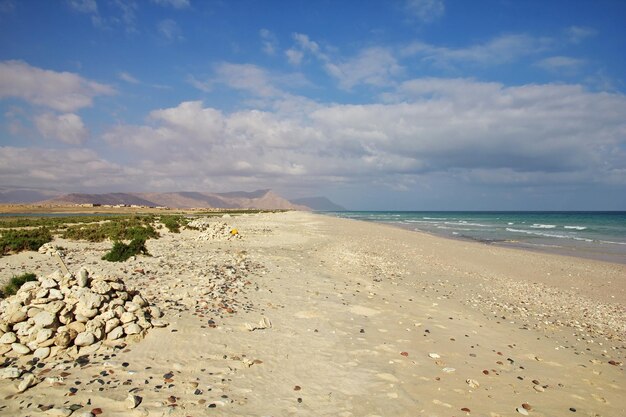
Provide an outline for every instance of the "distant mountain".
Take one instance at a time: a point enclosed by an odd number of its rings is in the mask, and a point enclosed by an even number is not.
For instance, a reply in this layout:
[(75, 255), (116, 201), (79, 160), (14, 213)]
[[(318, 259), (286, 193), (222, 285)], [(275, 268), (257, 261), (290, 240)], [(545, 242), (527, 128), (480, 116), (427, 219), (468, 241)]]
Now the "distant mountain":
[(333, 202), (325, 197), (310, 197), (308, 198), (304, 198), (294, 199), (290, 200), (291, 203), (308, 207), (316, 211), (345, 211), (347, 209)]
[(252, 192), (212, 193), (196, 192), (137, 193), (80, 194), (76, 193), (62, 195), (41, 203), (57, 205), (78, 204), (123, 205), (156, 206), (161, 206), (173, 208), (241, 208), (264, 209), (286, 209), (311, 210), (307, 206), (295, 204), (289, 201), (270, 190), (260, 190)]
[(31, 203), (56, 197), (62, 194), (60, 191), (45, 189), (41, 188), (27, 187), (0, 186), (0, 203)]

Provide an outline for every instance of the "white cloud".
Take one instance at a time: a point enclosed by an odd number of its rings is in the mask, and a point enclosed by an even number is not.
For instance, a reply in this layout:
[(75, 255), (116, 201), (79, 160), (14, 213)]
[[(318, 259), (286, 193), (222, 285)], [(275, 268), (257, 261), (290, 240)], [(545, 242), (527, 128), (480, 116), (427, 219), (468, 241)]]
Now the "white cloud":
[(96, 0), (67, 0), (68, 5), (74, 10), (81, 13), (94, 14), (98, 14), (98, 8)]
[(585, 64), (585, 61), (580, 59), (564, 56), (552, 56), (541, 60), (536, 63), (537, 66), (546, 70), (557, 73), (574, 74), (578, 72)]
[(73, 148), (60, 150), (56, 149), (24, 148), (5, 146), (0, 148), (0, 176), (5, 184), (15, 184), (20, 186), (51, 187), (55, 189), (76, 190), (83, 188), (106, 187), (123, 187), (129, 185), (129, 178), (138, 181), (142, 178), (137, 171), (106, 161), (90, 150)]
[(572, 26), (567, 28), (565, 32), (567, 37), (570, 42), (575, 44), (579, 43), (588, 38), (597, 35), (597, 30), (588, 27), (576, 26)]
[(338, 80), (341, 88), (350, 89), (359, 84), (364, 84), (378, 86), (383, 86), (390, 85), (393, 79), (402, 72), (402, 68), (398, 63), (390, 51), (384, 48), (375, 47), (362, 50), (356, 57), (337, 63), (328, 62), (325, 66), (326, 71), (332, 76)]
[(7, 98), (18, 98), (33, 104), (43, 106), (63, 112), (72, 112), (92, 105), (94, 96), (111, 95), (115, 93), (114, 89), (107, 85), (88, 80), (76, 74), (67, 72), (59, 72), (37, 68), (21, 61), (1, 61), (0, 66), (0, 99)]
[(163, 6), (167, 6), (172, 7), (176, 9), (182, 9), (189, 8), (190, 6), (190, 1), (188, 0), (152, 0), (153, 3)]
[(50, 113), (45, 113), (34, 117), (35, 124), (40, 133), (46, 138), (56, 139), (71, 145), (80, 145), (89, 136), (89, 132), (78, 115), (71, 113), (57, 115)]
[(259, 32), (262, 42), (262, 50), (265, 54), (270, 55), (275, 55), (278, 47), (278, 41), (275, 35), (270, 31), (268, 29), (262, 28)]
[(296, 49), (289, 49), (285, 51), (289, 64), (297, 66), (300, 65), (303, 59), (304, 55), (305, 54), (301, 51)]
[(443, 16), (445, 12), (445, 6), (443, 0), (406, 0), (406, 8), (409, 13), (418, 19), (423, 22), (431, 22)]
[(546, 38), (539, 38), (524, 34), (512, 34), (499, 36), (487, 42), (466, 47), (441, 47), (421, 42), (415, 42), (402, 49), (403, 56), (418, 56), (424, 63), (431, 63), (437, 66), (445, 67), (467, 63), (486, 66), (513, 62), (524, 57), (531, 56), (545, 51), (553, 45), (553, 40)]
[(181, 29), (175, 21), (171, 19), (167, 19), (160, 21), (157, 25), (157, 29), (159, 33), (167, 42), (171, 42), (184, 40)]
[(127, 72), (126, 72), (123, 71), (118, 73), (118, 78), (126, 82), (133, 84), (138, 84), (141, 82), (136, 78), (132, 76), (132, 75)]
[(216, 81), (226, 84), (232, 88), (249, 92), (257, 96), (266, 97), (281, 95), (283, 93), (274, 86), (270, 75), (263, 68), (250, 64), (221, 63), (216, 66)]
[(203, 81), (198, 79), (192, 75), (188, 75), (186, 79), (187, 82), (191, 85), (199, 90), (204, 92), (207, 93), (211, 91), (212, 89), (212, 83), (209, 81)]
[(397, 87), (395, 103), (362, 105), (321, 105), (294, 113), (294, 107), (308, 105), (289, 98), (284, 110), (246, 110), (227, 114), (198, 102), (184, 102), (178, 106), (151, 112), (149, 125), (119, 126), (104, 134), (104, 139), (111, 145), (138, 159), (137, 168), (149, 170), (156, 180), (169, 178), (182, 188), (204, 177), (223, 178), (222, 184), (238, 184), (242, 181), (260, 186), (264, 184), (299, 185), (331, 181), (358, 184), (392, 184), (398, 178), (409, 181), (426, 176), (461, 178), (472, 183), (521, 185), (559, 183), (609, 183), (626, 184), (626, 135), (626, 97), (619, 94), (591, 93), (576, 85), (528, 85), (512, 87), (466, 79), (429, 78), (408, 81)]

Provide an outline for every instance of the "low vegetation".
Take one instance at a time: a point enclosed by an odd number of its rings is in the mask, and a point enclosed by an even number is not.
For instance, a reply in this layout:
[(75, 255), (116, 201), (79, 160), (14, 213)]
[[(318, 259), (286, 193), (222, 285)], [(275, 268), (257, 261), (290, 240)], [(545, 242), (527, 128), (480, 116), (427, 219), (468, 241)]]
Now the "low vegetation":
[(53, 236), (49, 229), (45, 227), (41, 227), (37, 229), (6, 229), (1, 232), (0, 243), (0, 255), (6, 255), (10, 253), (15, 253), (27, 250), (37, 250), (44, 244), (52, 241)]
[(150, 215), (143, 217), (133, 217), (125, 219), (118, 219), (101, 223), (93, 224), (70, 226), (62, 235), (63, 238), (75, 240), (86, 240), (92, 242), (100, 242), (109, 239), (116, 241), (140, 239), (146, 240), (150, 238), (159, 238), (158, 233), (150, 223), (153, 219)]
[(113, 262), (121, 262), (125, 261), (131, 257), (140, 254), (149, 255), (148, 251), (145, 245), (145, 239), (135, 238), (128, 244), (118, 241), (115, 242), (111, 251), (104, 255), (101, 259)]
[(5, 286), (0, 289), (0, 298), (4, 298), (16, 294), (20, 287), (25, 283), (29, 281), (35, 281), (37, 278), (35, 274), (31, 273), (26, 273), (19, 276), (13, 276)]
[(184, 226), (187, 227), (188, 219), (183, 216), (179, 215), (169, 215), (167, 216), (160, 216), (160, 220), (170, 232), (176, 233), (180, 233), (180, 228)]

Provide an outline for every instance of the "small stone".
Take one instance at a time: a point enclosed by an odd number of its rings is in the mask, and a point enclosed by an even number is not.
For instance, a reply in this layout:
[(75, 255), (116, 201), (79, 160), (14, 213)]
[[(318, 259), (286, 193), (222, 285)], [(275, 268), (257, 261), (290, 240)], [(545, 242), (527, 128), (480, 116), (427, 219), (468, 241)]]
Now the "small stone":
[(31, 349), (27, 346), (23, 344), (19, 343), (12, 343), (11, 346), (12, 350), (17, 353), (23, 355), (25, 355), (31, 352)]
[(81, 287), (86, 287), (88, 283), (89, 275), (88, 277), (88, 272), (85, 268), (81, 268), (78, 275), (77, 280), (78, 285)]
[(59, 347), (64, 348), (68, 347), (76, 337), (78, 333), (74, 330), (73, 329), (69, 329), (64, 331), (59, 332), (55, 338), (55, 342), (54, 344)]
[(533, 408), (527, 403), (523, 403), (522, 406), (524, 409), (529, 411)]
[(142, 329), (138, 324), (134, 323), (130, 323), (124, 327), (124, 330), (127, 335), (131, 335), (140, 333), (142, 330)]
[(41, 287), (44, 288), (48, 289), (52, 288), (56, 288), (58, 285), (57, 281), (51, 278), (44, 278), (40, 280), (41, 284)]
[(399, 354), (403, 355), (401, 356), (408, 357), (409, 354), (407, 354), (409, 353), (404, 351)]
[(43, 343), (52, 337), (54, 333), (52, 329), (42, 329), (37, 332), (36, 341), (36, 343), (40, 344)]
[(124, 334), (124, 328), (121, 326), (117, 326), (119, 327), (114, 328), (111, 332), (107, 334), (107, 340), (115, 340), (121, 338)]
[(61, 417), (65, 417), (70, 416), (73, 412), (73, 410), (69, 408), (61, 407), (63, 408), (52, 408), (46, 411), (47, 416), (48, 415)]
[(448, 367), (446, 367), (442, 369), (443, 372), (448, 373), (452, 373), (456, 371), (456, 369), (454, 368)]
[(466, 407), (462, 408), (461, 407), (461, 411), (463, 411), (467, 413), (471, 412), (470, 411), (470, 409)]
[(478, 388), (480, 386), (479, 382), (473, 379), (467, 379), (466, 382), (471, 388)]
[(11, 344), (16, 342), (17, 341), (17, 337), (15, 333), (13, 332), (8, 332), (1, 336), (0, 338), (0, 344)]
[(82, 332), (84, 333), (79, 333), (76, 337), (74, 341), (74, 344), (79, 347), (93, 345), (91, 344), (95, 343), (96, 339), (93, 333), (89, 332)]
[(436, 353), (429, 353), (428, 357), (435, 359), (439, 359), (440, 357), (440, 355)]
[(137, 407), (142, 401), (142, 397), (130, 393), (126, 399), (126, 404), (128, 409), (133, 409)]
[(91, 289), (94, 293), (100, 294), (102, 295), (107, 294), (110, 290), (111, 292), (111, 287), (108, 283), (104, 281), (99, 280), (97, 281), (92, 282)]
[(22, 370), (16, 367), (9, 367), (5, 368), (0, 368), (0, 379), (15, 379), (20, 377), (22, 373)]
[(35, 326), (42, 328), (47, 327), (53, 324), (55, 320), (55, 315), (50, 312), (46, 311), (41, 311), (35, 316), (33, 320), (34, 320)]
[(91, 413), (94, 415), (99, 415), (103, 413), (103, 412), (101, 408), (95, 408), (91, 410)]
[(577, 408), (572, 407), (571, 408), (570, 406), (569, 411), (574, 412), (578, 411), (575, 409)]
[(526, 410), (522, 407), (517, 407), (516, 410), (518, 413), (523, 415), (528, 416), (529, 414), (527, 410)]
[(25, 391), (36, 384), (37, 380), (34, 374), (30, 373), (25, 373), (22, 378), (22, 380), (18, 385), (17, 390), (21, 393)]
[(46, 358), (50, 355), (51, 349), (50, 347), (41, 347), (37, 349), (36, 349), (33, 355), (34, 357), (39, 359), (42, 360)]
[(27, 313), (28, 312), (21, 309), (14, 312), (9, 316), (8, 323), (10, 324), (14, 324), (19, 323), (25, 321), (28, 317)]
[(131, 322), (136, 321), (136, 317), (133, 313), (129, 312), (124, 312), (120, 317), (120, 321), (124, 324)]
[(534, 385), (533, 388), (535, 391), (539, 392), (543, 392), (546, 390), (540, 385)]

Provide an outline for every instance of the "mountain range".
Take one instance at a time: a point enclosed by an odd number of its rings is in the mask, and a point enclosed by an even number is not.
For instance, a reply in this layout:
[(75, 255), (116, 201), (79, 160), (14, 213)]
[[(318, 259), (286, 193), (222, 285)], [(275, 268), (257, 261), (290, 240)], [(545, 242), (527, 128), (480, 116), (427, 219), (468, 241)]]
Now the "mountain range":
[(318, 210), (335, 211), (346, 210), (324, 197), (316, 197), (299, 199), (290, 201), (268, 189), (249, 192), (244, 191), (220, 193), (179, 191), (175, 192), (149, 193), (109, 193), (97, 194), (75, 193), (65, 194), (52, 190), (2, 186), (0, 190), (0, 203), (34, 203), (54, 205), (90, 204), (105, 205), (121, 205), (158, 206), (183, 209), (194, 208), (236, 208), (274, 209)]

